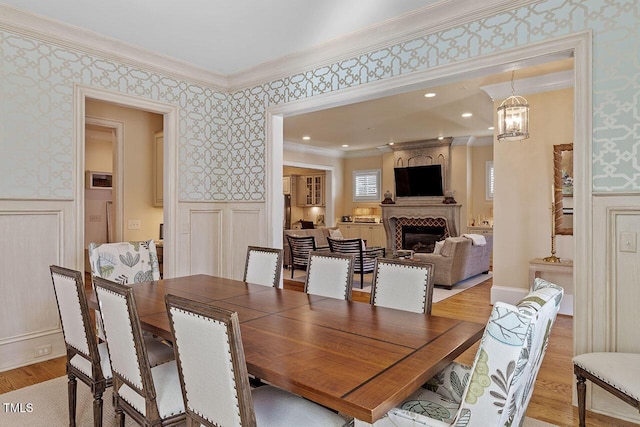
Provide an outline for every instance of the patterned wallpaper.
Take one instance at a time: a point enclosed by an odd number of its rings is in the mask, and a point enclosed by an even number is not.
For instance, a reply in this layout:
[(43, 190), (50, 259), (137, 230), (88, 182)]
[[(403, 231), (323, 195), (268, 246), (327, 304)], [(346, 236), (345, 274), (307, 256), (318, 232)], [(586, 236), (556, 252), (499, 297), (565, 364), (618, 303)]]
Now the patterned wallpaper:
[(179, 197), (181, 201), (265, 200), (265, 111), (269, 106), (355, 86), (586, 30), (593, 30), (593, 189), (597, 192), (640, 192), (638, 152), (640, 148), (640, 116), (638, 105), (640, 94), (640, 66), (637, 53), (640, 49), (640, 2), (624, 0), (547, 0), (391, 46), (319, 68), (230, 94), (224, 93), (79, 51), (0, 30), (0, 150), (0, 170), (4, 171), (0, 184), (0, 198), (55, 199), (72, 199), (73, 153), (73, 84), (81, 83), (179, 105)]

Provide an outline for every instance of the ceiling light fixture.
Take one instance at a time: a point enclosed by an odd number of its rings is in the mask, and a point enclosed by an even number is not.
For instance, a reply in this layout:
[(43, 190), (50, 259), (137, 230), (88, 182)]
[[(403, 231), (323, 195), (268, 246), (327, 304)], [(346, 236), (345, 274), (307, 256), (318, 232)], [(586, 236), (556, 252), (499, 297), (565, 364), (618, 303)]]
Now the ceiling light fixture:
[(312, 138), (309, 136), (303, 136), (302, 139), (305, 140), (309, 140)]
[(394, 142), (389, 142), (388, 145), (392, 146), (393, 144), (394, 146)]
[(342, 147), (345, 148), (349, 147), (349, 145), (347, 144), (343, 144)]
[(512, 141), (523, 140), (529, 138), (529, 105), (526, 99), (520, 96), (515, 96), (514, 83), (514, 75), (515, 71), (512, 71), (511, 85), (512, 91), (512, 95), (505, 99), (497, 109), (498, 119), (498, 135), (497, 137), (499, 141)]
[(463, 113), (461, 116), (464, 118), (472, 117), (472, 113)]
[(488, 126), (488, 130), (494, 130), (494, 126), (490, 126), (489, 128)]
[(428, 92), (430, 93), (425, 93), (425, 95), (423, 95), (427, 98), (431, 98), (436, 96), (436, 93)]
[(445, 138), (443, 136), (439, 136), (438, 139), (438, 140), (442, 140)]

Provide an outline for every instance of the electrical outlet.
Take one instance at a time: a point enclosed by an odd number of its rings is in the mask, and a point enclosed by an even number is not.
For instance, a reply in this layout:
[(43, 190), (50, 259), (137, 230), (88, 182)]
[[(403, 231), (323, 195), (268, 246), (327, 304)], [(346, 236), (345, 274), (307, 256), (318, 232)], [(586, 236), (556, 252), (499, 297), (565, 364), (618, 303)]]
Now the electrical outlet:
[(40, 347), (36, 347), (34, 350), (34, 357), (36, 358), (41, 357), (52, 354), (52, 347), (49, 343), (49, 345), (42, 346)]
[(128, 229), (132, 230), (135, 229), (140, 229), (141, 227), (141, 221), (138, 219), (131, 219), (129, 220), (128, 221)]

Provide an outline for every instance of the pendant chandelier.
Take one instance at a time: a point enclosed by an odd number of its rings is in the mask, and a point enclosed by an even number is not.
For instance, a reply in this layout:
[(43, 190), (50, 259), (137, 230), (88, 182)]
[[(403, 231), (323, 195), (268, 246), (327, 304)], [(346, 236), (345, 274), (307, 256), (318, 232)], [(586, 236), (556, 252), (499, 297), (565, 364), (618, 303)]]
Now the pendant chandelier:
[(515, 96), (514, 85), (514, 71), (512, 71), (511, 85), (512, 91), (512, 95), (505, 99), (497, 109), (498, 117), (498, 135), (497, 137), (499, 141), (512, 141), (523, 140), (529, 138), (529, 105), (526, 99), (520, 96)]

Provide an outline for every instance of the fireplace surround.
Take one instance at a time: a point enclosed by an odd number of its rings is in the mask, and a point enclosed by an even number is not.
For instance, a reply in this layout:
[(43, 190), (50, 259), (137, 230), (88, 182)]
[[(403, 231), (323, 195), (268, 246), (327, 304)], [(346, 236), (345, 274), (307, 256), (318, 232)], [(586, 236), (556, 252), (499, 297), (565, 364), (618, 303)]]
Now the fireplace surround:
[(399, 249), (403, 249), (402, 227), (425, 227), (429, 228), (434, 227), (443, 228), (443, 237), (452, 237), (459, 236), (460, 230), (460, 214), (461, 204), (443, 204), (441, 197), (430, 200), (434, 198), (425, 198), (420, 200), (400, 201), (395, 204), (381, 204), (382, 214), (382, 219), (386, 233), (387, 247), (394, 253)]

